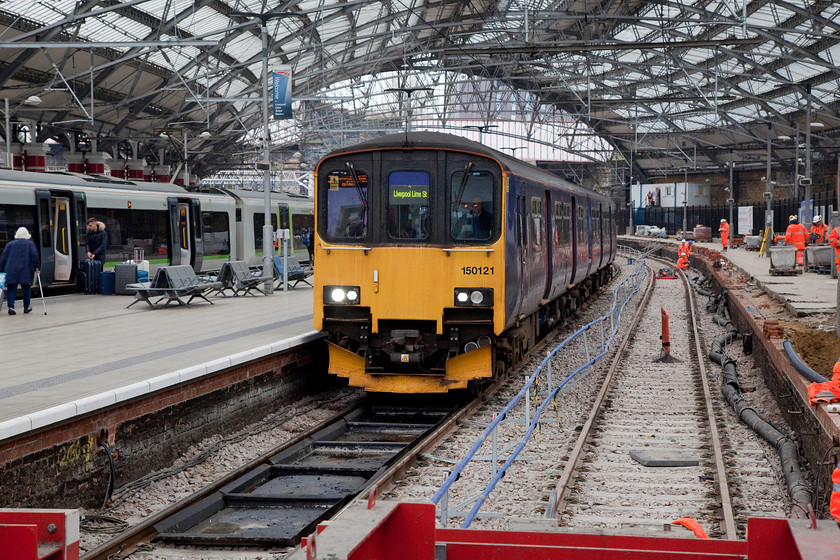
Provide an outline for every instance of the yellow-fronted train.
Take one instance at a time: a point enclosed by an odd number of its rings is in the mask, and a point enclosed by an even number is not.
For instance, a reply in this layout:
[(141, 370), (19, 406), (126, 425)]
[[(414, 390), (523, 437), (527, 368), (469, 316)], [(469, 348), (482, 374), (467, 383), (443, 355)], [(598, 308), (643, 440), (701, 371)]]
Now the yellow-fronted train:
[(517, 362), (542, 335), (577, 309), (584, 300), (608, 281), (615, 252), (615, 205), (609, 199), (575, 185), (537, 167), (468, 140), (447, 134), (420, 132), (386, 136), (325, 155), (316, 168), (315, 294), (314, 321), (316, 329), (327, 332), (331, 373), (348, 378), (350, 384), (372, 392), (433, 393), (466, 388), (471, 384), (500, 374)]

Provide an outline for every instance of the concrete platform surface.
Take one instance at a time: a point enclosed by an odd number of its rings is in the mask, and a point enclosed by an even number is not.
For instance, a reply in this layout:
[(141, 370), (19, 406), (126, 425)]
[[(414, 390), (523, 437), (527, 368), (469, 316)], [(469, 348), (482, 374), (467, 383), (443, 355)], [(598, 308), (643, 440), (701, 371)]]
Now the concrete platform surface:
[[(770, 260), (757, 251), (747, 251), (743, 246), (722, 252), (721, 256), (751, 277), (769, 294), (784, 304), (794, 316), (801, 316), (825, 313), (835, 313), (837, 306), (837, 280), (832, 278), (827, 274), (819, 274), (810, 272), (789, 276), (777, 276), (769, 274)], [(711, 242), (696, 242), (695, 246), (719, 251), (723, 248), (718, 240)], [(648, 238), (629, 236), (619, 236), (619, 245), (624, 240), (644, 241)], [(680, 243), (674, 239), (650, 239), (652, 241), (676, 245)]]
[(32, 299), (33, 313), (23, 314), (21, 304), (16, 305), (17, 315), (9, 316), (4, 308), (0, 314), (0, 355), (3, 359), (0, 374), (0, 439), (14, 435), (158, 389), (295, 345), (319, 337), (312, 324), (313, 292), (307, 287), (267, 296), (212, 298), (213, 305), (196, 299), (189, 308), (175, 305), (154, 310), (141, 302), (127, 310), (132, 296), (70, 295)]

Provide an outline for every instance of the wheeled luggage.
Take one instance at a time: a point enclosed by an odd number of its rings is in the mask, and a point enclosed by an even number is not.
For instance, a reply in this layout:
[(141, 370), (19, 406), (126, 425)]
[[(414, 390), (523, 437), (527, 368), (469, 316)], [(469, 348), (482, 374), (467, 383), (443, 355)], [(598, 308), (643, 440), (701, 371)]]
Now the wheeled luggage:
[(134, 293), (133, 291), (125, 289), (127, 285), (138, 282), (138, 268), (136, 264), (130, 264), (122, 263), (115, 266), (115, 272), (116, 276), (115, 281), (115, 293), (122, 295), (130, 295)]
[(102, 272), (101, 276), (101, 280), (100, 284), (101, 294), (106, 295), (113, 295), (115, 292), (115, 276), (116, 276), (114, 272)]
[(77, 287), (88, 294), (96, 294), (100, 292), (100, 287), (102, 268), (102, 262), (97, 260), (88, 260), (80, 262), (77, 280)]

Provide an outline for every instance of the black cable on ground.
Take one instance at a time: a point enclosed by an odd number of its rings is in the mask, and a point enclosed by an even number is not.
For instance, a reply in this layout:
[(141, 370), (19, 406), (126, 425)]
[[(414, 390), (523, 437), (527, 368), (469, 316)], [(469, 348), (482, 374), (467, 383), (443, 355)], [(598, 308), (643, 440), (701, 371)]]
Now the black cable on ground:
[[(783, 473), (789, 494), (795, 506), (800, 507), (806, 512), (810, 511), (812, 500), (810, 486), (803, 475), (800, 467), (797, 446), (787, 435), (781, 432), (764, 419), (744, 401), (740, 394), (736, 363), (725, 352), (725, 345), (737, 338), (738, 332), (734, 325), (724, 315), (715, 315), (713, 320), (727, 330), (713, 341), (708, 355), (709, 359), (721, 365), (723, 370), (722, 393), (732, 407), (740, 421), (749, 427), (777, 449), (780, 459)], [(722, 301), (718, 301), (714, 308), (719, 309)]]
[(104, 439), (100, 439), (98, 443), (104, 448), (109, 462), (109, 481), (108, 486), (102, 507), (103, 511), (107, 507), (108, 503), (111, 499), (114, 488), (114, 485), (116, 477), (116, 471), (112, 449)]
[(794, 349), (792, 344), (789, 340), (785, 340), (783, 343), (784, 350), (789, 360), (795, 369), (807, 379), (812, 382), (821, 383), (829, 381), (829, 380), (812, 369), (800, 358)]

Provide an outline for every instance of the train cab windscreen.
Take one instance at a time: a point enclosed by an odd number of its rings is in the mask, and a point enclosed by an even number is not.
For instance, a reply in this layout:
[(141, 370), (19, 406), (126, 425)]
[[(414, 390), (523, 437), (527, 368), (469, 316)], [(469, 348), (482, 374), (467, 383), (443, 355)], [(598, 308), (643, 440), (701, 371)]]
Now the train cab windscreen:
[(388, 208), (387, 229), (390, 239), (423, 240), (428, 239), (430, 226), (429, 219), (429, 204), (431, 183), (429, 173), (422, 171), (396, 171), (389, 174), (388, 179)]
[(495, 225), (493, 199), (495, 179), (491, 173), (482, 171), (464, 171), (456, 172), (452, 175), (450, 183), (452, 206), (450, 219), (451, 225), (451, 235), (454, 240), (489, 240), (495, 235)]
[(326, 176), (327, 234), (330, 238), (339, 239), (358, 239), (367, 237), (367, 207), (368, 177), (366, 173), (353, 169), (332, 171)]

